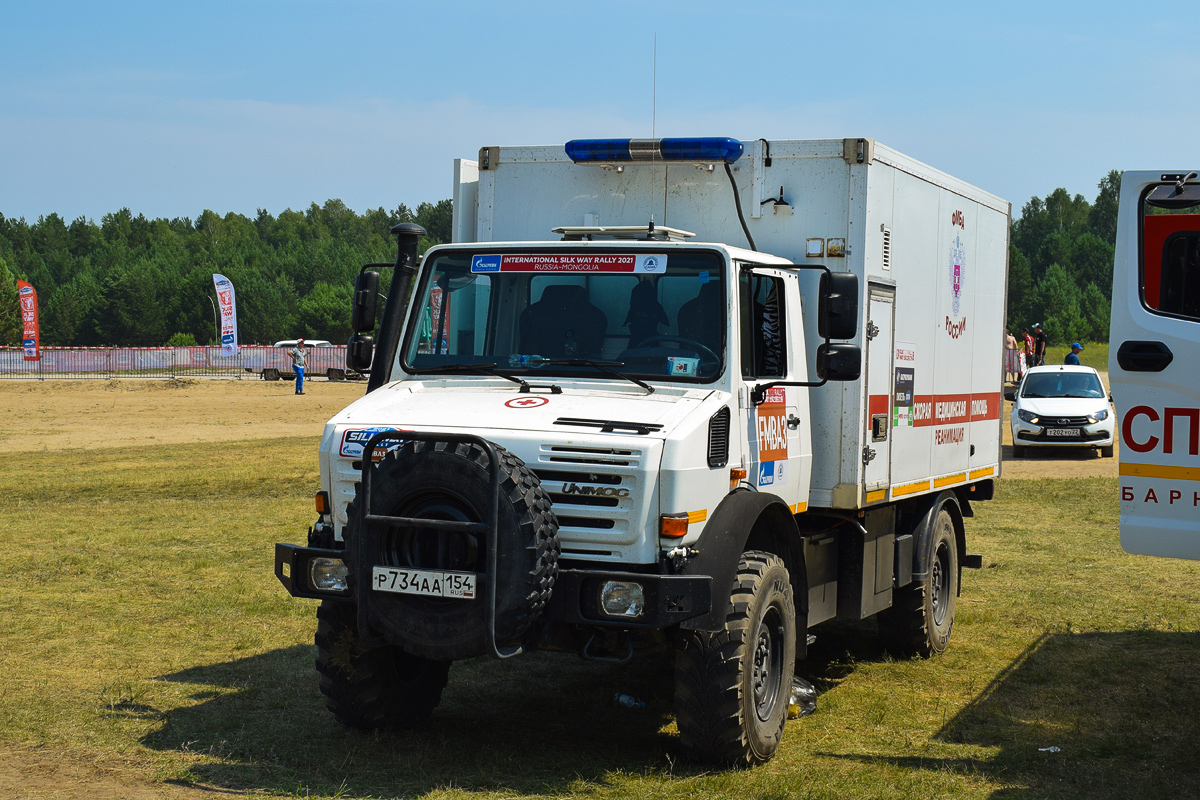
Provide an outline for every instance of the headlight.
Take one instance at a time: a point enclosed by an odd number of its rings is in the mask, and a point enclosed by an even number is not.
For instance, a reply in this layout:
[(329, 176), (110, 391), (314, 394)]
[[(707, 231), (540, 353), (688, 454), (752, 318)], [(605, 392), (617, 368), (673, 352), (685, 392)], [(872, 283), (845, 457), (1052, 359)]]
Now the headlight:
[(1088, 419), (1089, 423), (1099, 422), (1107, 419), (1109, 415), (1108, 410), (1104, 409), (1089, 416)]
[(634, 618), (642, 616), (644, 612), (644, 593), (642, 585), (636, 582), (614, 581), (608, 581), (603, 584), (600, 594), (600, 602), (603, 613), (608, 616)]
[(1039, 421), (1039, 417), (1035, 415), (1031, 412), (1023, 409), (1017, 411), (1018, 418), (1023, 421), (1033, 424), (1037, 424)]
[(348, 569), (344, 561), (339, 559), (319, 557), (312, 559), (309, 563), (309, 575), (312, 588), (319, 591), (338, 592), (344, 592), (348, 590)]

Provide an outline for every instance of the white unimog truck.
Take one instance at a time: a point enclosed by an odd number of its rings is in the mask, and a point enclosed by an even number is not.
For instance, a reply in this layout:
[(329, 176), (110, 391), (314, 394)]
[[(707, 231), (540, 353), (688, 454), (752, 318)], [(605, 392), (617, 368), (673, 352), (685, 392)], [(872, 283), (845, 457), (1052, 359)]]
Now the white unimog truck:
[(1200, 560), (1200, 373), (1196, 370), (1200, 354), (1200, 182), (1195, 171), (1125, 171), (1121, 181), (1111, 317), (1109, 378), (1112, 395), (1119, 412), (1120, 531), (1122, 548), (1132, 553)]
[(950, 640), (962, 568), (980, 565), (966, 550), (964, 523), (975, 501), (991, 499), (1000, 467), (1002, 349), (1010, 204), (867, 139), (740, 142), (732, 139), (574, 140), (564, 146), (483, 148), (477, 161), (455, 162), (454, 243), (416, 254), (417, 226), (397, 225), (400, 249), (376, 340), (377, 265), (362, 270), (356, 290), (348, 367), (371, 372), (366, 396), (332, 418), (323, 431), (318, 519), (305, 546), (276, 545), (276, 574), (292, 595), (318, 599), (317, 666), (328, 709), (355, 727), (403, 727), (428, 719), (439, 702), (451, 661), (485, 655), (503, 658), (537, 649), (569, 650), (589, 659), (628, 659), (639, 636), (675, 646), (676, 713), (682, 743), (698, 757), (736, 765), (768, 760), (782, 737), (794, 667), (821, 623), (878, 616), (882, 637), (899, 654), (931, 656)]

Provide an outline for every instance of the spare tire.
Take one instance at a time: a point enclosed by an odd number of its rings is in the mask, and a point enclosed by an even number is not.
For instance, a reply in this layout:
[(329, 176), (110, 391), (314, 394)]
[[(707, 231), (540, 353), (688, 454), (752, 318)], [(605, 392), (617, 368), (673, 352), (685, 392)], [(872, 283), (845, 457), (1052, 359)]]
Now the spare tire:
[[(491, 653), (487, 598), (492, 578), (496, 586), (496, 641), (501, 644), (520, 643), (547, 607), (558, 570), (558, 523), (549, 498), (537, 478), (518, 457), (493, 444), (498, 457), (500, 500), (498, 509), (496, 575), (477, 582), (475, 599), (438, 598), (361, 589), (372, 627), (413, 655), (446, 661)], [(488, 454), (480, 444), (410, 441), (387, 453), (372, 476), (372, 514), (483, 523), (490, 514), (491, 492)], [(357, 556), (373, 566), (487, 573), (487, 535), (393, 526), (376, 531), (374, 552), (360, 552)], [(347, 546), (358, 551), (362, 546), (357, 512), (360, 496), (348, 508)]]

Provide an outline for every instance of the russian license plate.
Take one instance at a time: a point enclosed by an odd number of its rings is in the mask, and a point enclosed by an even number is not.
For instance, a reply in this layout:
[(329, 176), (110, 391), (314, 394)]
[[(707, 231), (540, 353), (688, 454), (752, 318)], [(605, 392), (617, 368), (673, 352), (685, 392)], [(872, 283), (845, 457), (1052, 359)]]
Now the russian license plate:
[(451, 572), (377, 567), (373, 568), (373, 586), (376, 591), (460, 599), (476, 599), (476, 575), (472, 573)]
[(1053, 428), (1047, 428), (1046, 433), (1047, 437), (1051, 437), (1076, 438), (1080, 436), (1080, 430), (1076, 428), (1063, 428), (1059, 429)]

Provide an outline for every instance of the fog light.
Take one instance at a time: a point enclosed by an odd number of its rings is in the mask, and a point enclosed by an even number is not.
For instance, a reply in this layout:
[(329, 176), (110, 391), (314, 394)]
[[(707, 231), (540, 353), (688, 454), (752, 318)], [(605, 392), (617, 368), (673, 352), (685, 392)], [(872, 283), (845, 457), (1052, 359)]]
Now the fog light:
[(603, 584), (600, 595), (601, 609), (608, 616), (617, 617), (636, 618), (643, 615), (645, 606), (643, 587), (638, 582), (608, 581)]
[(317, 591), (344, 592), (349, 590), (348, 579), (349, 570), (343, 560), (330, 558), (319, 557), (312, 559), (309, 563), (310, 586)]

